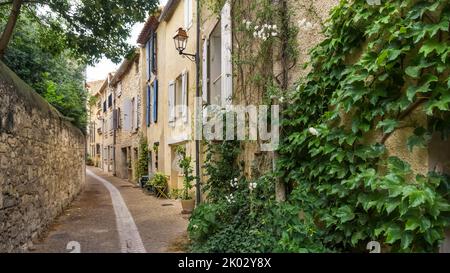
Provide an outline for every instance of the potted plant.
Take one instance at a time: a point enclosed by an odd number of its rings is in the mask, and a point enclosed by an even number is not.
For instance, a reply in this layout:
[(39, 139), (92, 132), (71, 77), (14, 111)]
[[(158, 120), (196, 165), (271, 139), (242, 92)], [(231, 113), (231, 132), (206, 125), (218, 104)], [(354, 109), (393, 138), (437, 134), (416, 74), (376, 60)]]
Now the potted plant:
[(162, 173), (155, 173), (151, 179), (147, 182), (146, 186), (149, 191), (153, 191), (157, 198), (158, 197), (165, 197), (167, 198), (166, 192), (168, 187), (168, 176)]
[(176, 152), (180, 157), (178, 164), (182, 171), (184, 176), (183, 181), (183, 188), (181, 194), (182, 213), (189, 214), (194, 210), (195, 206), (195, 201), (190, 194), (190, 192), (193, 187), (192, 183), (195, 179), (195, 176), (192, 175), (193, 171), (191, 165), (192, 158), (188, 155), (187, 157), (186, 148), (182, 146), (179, 146), (176, 151)]

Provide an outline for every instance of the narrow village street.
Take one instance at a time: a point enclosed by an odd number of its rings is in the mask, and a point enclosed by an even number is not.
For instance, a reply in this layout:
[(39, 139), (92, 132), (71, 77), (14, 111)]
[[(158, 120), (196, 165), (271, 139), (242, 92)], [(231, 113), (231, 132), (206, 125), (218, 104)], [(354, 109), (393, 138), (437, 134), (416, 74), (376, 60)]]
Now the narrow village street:
[[(188, 216), (181, 214), (181, 208), (180, 203), (174, 200), (158, 199), (145, 193), (136, 185), (118, 178), (103, 174), (97, 168), (88, 168), (86, 176), (87, 183), (85, 188), (72, 204), (49, 228), (49, 232), (31, 248), (30, 252), (47, 253), (65, 253), (77, 251), (72, 245), (79, 243), (81, 253), (105, 253), (138, 252), (160, 253), (169, 252), (182, 252), (186, 241), (186, 231)], [(133, 236), (137, 236), (142, 242), (145, 250), (135, 248), (138, 243)], [(130, 223), (136, 226), (138, 230), (127, 230)], [(131, 218), (124, 216), (123, 211), (129, 210)], [(123, 198), (125, 207), (121, 207), (119, 199)], [(133, 238), (127, 240), (127, 235)], [(114, 194), (116, 188), (118, 195)]]

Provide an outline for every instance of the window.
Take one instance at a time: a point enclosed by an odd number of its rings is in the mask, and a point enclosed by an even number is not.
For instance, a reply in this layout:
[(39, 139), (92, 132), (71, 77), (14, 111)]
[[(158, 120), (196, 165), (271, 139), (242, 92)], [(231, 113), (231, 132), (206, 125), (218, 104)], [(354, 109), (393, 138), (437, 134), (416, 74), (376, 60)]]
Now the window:
[(221, 95), (222, 65), (222, 61), (221, 42), (222, 44), (220, 21), (212, 32), (209, 40), (210, 44), (209, 49), (209, 78), (208, 99), (208, 103), (212, 105), (221, 105)]
[(120, 116), (121, 118), (121, 108), (119, 107), (116, 111), (115, 116), (115, 120), (116, 124), (115, 125), (115, 129), (120, 129), (122, 124), (121, 120)]
[(119, 82), (117, 85), (117, 96), (120, 97), (122, 93), (122, 82)]
[(152, 99), (153, 105), (153, 122), (156, 123), (157, 123), (158, 119), (158, 80), (155, 80), (153, 84), (153, 95)]
[(226, 2), (221, 12), (221, 18), (211, 33), (208, 39), (205, 40), (203, 48), (203, 99), (206, 103), (223, 106), (231, 104), (233, 84), (232, 79), (232, 44), (231, 21), (231, 9), (230, 4)]
[(132, 98), (131, 103), (131, 129), (134, 130), (136, 129), (136, 124), (137, 122), (136, 117), (137, 119), (136, 106), (136, 102), (135, 98)]
[(158, 117), (158, 81), (156, 80), (149, 86), (147, 86), (147, 114), (146, 112), (147, 120), (147, 126), (150, 126), (151, 123), (157, 123)]
[(149, 39), (146, 44), (146, 64), (147, 80), (148, 82), (151, 78), (151, 73), (152, 69), (151, 66), (151, 58), (150, 58), (152, 50), (151, 49), (151, 39)]
[(113, 103), (112, 96), (112, 95), (111, 93), (108, 97), (108, 108), (111, 108)]
[(149, 127), (151, 123), (151, 106), (150, 101), (151, 103), (151, 86), (148, 86), (147, 84), (147, 98), (146, 102), (147, 108), (146, 115), (147, 127)]
[(106, 112), (107, 110), (107, 104), (106, 99), (103, 103), (103, 112)]
[(157, 72), (157, 34), (155, 33), (154, 32), (151, 39), (152, 41), (152, 45), (151, 50), (152, 48), (151, 59), (151, 69), (154, 74), (158, 73)]
[(191, 0), (184, 0), (184, 11), (185, 25), (185, 29), (189, 30), (193, 23), (193, 1)]
[(177, 121), (176, 120), (182, 118), (187, 123), (188, 111), (188, 72), (184, 71), (177, 79), (169, 84), (169, 122)]

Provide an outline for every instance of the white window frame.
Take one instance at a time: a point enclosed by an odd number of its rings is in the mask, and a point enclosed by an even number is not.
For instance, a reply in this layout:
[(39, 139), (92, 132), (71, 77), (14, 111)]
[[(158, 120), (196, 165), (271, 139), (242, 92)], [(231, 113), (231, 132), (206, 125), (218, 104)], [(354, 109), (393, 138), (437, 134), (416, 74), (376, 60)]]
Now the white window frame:
[(192, 27), (193, 23), (193, 1), (191, 0), (184, 0), (184, 19), (185, 29), (188, 30)]

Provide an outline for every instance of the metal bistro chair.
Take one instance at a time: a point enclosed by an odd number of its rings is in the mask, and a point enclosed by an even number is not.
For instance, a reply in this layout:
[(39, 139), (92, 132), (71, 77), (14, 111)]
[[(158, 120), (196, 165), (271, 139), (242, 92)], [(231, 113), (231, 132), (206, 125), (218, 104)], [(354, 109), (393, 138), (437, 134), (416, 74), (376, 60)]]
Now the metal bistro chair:
[(156, 186), (154, 187), (156, 191), (155, 195), (157, 198), (164, 197), (165, 199), (169, 199), (169, 198), (165, 192), (166, 192), (167, 188), (167, 186)]

